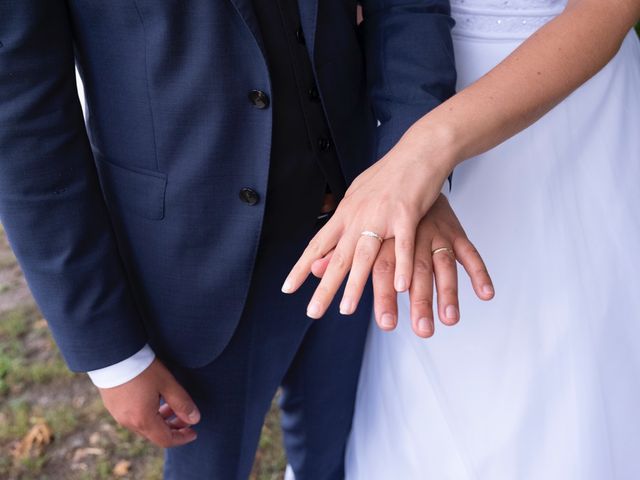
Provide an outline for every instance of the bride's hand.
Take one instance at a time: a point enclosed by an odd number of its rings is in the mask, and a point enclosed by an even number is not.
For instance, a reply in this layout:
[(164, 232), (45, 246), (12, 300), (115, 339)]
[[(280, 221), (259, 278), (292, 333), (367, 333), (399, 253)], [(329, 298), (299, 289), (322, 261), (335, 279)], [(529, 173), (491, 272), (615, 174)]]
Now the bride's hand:
[[(413, 275), (414, 246), (417, 226), (436, 199), (454, 163), (454, 159), (448, 146), (453, 144), (442, 132), (418, 132), (412, 127), (388, 154), (358, 177), (348, 190), (333, 216), (311, 241), (285, 281), (282, 290), (286, 293), (294, 293), (310, 274), (312, 263), (333, 251), (332, 258), (307, 310), (308, 316), (319, 319), (325, 312), (346, 276), (350, 272), (346, 291), (340, 306), (341, 313), (348, 314), (355, 312), (362, 291), (381, 246), (381, 240), (394, 238), (395, 261), (394, 283), (396, 291), (401, 292), (410, 288)], [(364, 232), (374, 232), (374, 236), (361, 235)]]
[[(462, 264), (469, 276), (476, 295), (483, 300), (490, 300), (495, 295), (492, 283), (482, 258), (468, 238), (445, 197), (440, 195), (426, 216), (421, 220), (417, 230), (412, 284), (409, 292), (412, 328), (417, 335), (424, 338), (430, 337), (434, 332), (433, 293), (434, 277), (437, 294), (437, 310), (440, 321), (446, 325), (453, 325), (459, 321), (458, 286), (456, 259)], [(395, 265), (394, 239), (384, 241), (373, 267), (374, 310), (377, 324), (382, 330), (393, 330), (397, 324), (397, 295), (393, 284)], [(331, 254), (311, 265), (313, 274), (319, 277), (323, 276), (328, 265)]]

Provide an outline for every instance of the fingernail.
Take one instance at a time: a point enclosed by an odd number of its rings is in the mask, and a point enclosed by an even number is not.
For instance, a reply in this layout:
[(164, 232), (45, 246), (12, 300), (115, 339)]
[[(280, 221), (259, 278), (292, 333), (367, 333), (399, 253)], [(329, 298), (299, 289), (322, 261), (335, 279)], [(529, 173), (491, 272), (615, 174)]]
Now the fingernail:
[(307, 309), (307, 316), (308, 316), (315, 319), (319, 318), (321, 315), (321, 311), (322, 307), (319, 301), (312, 301), (309, 305)]
[(417, 324), (418, 326), (418, 330), (423, 333), (429, 333), (431, 329), (430, 327), (430, 323), (429, 319), (425, 317), (426, 318), (421, 318), (419, 319)]
[(188, 414), (188, 418), (190, 422), (194, 424), (200, 421), (200, 414), (198, 410), (195, 410)]
[(284, 293), (290, 293), (292, 289), (292, 285), (291, 281), (287, 278), (281, 288), (281, 291)]
[(482, 290), (483, 294), (488, 295), (486, 296), (492, 295), (494, 294), (494, 290), (492, 286), (487, 284), (482, 287)]
[(393, 314), (387, 313), (383, 313), (381, 317), (381, 322), (382, 326), (389, 328), (389, 327), (393, 327), (395, 323)]
[(454, 320), (458, 318), (458, 310), (455, 306), (451, 305), (450, 305), (446, 307), (445, 312), (445, 316), (447, 319)]
[(352, 300), (347, 298), (345, 298), (341, 301), (340, 308), (340, 313), (343, 315), (349, 315), (353, 313), (354, 308), (354, 304)]
[(396, 280), (396, 287), (395, 285), (396, 290), (400, 292), (404, 292), (407, 288), (407, 282), (404, 276), (400, 275)]

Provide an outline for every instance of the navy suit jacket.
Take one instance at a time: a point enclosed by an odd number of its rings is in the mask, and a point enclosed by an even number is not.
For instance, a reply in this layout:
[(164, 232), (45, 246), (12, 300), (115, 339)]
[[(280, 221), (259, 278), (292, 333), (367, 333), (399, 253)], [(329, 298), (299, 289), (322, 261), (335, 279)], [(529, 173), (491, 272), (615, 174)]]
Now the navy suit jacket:
[[(186, 366), (203, 366), (225, 347), (239, 320), (250, 282), (260, 236), (265, 201), (250, 207), (238, 199), (238, 191), (245, 186), (266, 193), (270, 156), (271, 116), (251, 105), (246, 96), (251, 89), (270, 90), (269, 76), (250, 0), (0, 0), (0, 217), (33, 292), (71, 369), (83, 371), (97, 369), (129, 357), (148, 342)], [(365, 22), (356, 26), (356, 0), (299, 0), (302, 25), (333, 140), (347, 183), (390, 148), (412, 122), (452, 94), (455, 81), (448, 1), (442, 0), (362, 0)], [(86, 126), (76, 91), (74, 63), (83, 77), (87, 102)]]

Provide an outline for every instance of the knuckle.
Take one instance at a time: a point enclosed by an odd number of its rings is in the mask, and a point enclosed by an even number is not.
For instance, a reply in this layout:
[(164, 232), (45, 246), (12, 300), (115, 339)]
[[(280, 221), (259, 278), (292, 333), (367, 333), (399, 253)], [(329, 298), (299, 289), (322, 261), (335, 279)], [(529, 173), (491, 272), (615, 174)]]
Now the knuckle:
[(383, 259), (379, 258), (375, 263), (373, 269), (374, 273), (379, 274), (391, 273), (395, 271), (395, 262), (391, 260), (387, 259)]
[(409, 251), (413, 250), (414, 246), (414, 242), (412, 239), (406, 238), (402, 238), (400, 239), (396, 239), (396, 246), (399, 250), (404, 251)]
[(487, 270), (485, 266), (482, 266), (477, 268), (472, 272), (476, 275), (480, 276), (484, 276), (488, 277), (489, 275)]
[(456, 288), (452, 286), (446, 286), (448, 287), (443, 287), (440, 292), (441, 296), (452, 297), (456, 297), (457, 295), (457, 288)]
[(315, 292), (314, 299), (314, 300), (319, 301), (322, 303), (326, 298), (331, 296), (331, 292), (329, 288), (327, 285), (321, 282), (317, 287)]
[(332, 262), (334, 268), (340, 271), (342, 271), (346, 268), (346, 264), (347, 264), (345, 255), (341, 252), (340, 251), (336, 251), (333, 255), (331, 260), (331, 264)]
[(459, 236), (455, 237), (453, 242), (456, 248), (470, 252), (477, 252), (477, 251), (473, 243), (463, 234), (459, 235)]
[(433, 301), (427, 298), (418, 298), (420, 299), (415, 299), (411, 301), (412, 306), (421, 309), (427, 309), (432, 310), (433, 308)]
[(426, 274), (431, 272), (432, 270), (431, 264), (428, 259), (424, 258), (416, 258), (414, 262), (414, 272), (418, 274)]
[(376, 205), (376, 210), (382, 210), (388, 205), (392, 202), (392, 196), (390, 192), (386, 191), (379, 193), (379, 196), (375, 205)]
[(455, 260), (452, 255), (451, 255), (447, 253), (439, 253), (435, 255), (434, 256), (434, 264), (436, 264), (442, 267), (451, 267), (455, 266)]
[(373, 256), (371, 251), (369, 247), (363, 246), (358, 246), (355, 252), (355, 256), (358, 261), (360, 261), (368, 263), (371, 261)]
[(187, 401), (183, 399), (179, 399), (177, 400), (173, 400), (170, 405), (173, 411), (176, 412), (187, 412), (189, 409), (189, 405)]
[(466, 242), (467, 244), (466, 248), (468, 252), (474, 254), (479, 255), (479, 253), (477, 249), (474, 244), (470, 243), (471, 242)]
[(413, 219), (417, 216), (416, 213), (416, 208), (409, 202), (401, 202), (396, 208), (397, 218), (401, 221), (407, 223), (413, 223)]
[(396, 296), (395, 294), (387, 293), (379, 293), (377, 299), (383, 304), (389, 304), (395, 301), (397, 297)]
[(306, 249), (306, 253), (307, 253), (313, 256), (318, 256), (322, 255), (322, 247), (319, 240), (314, 238), (309, 243)]

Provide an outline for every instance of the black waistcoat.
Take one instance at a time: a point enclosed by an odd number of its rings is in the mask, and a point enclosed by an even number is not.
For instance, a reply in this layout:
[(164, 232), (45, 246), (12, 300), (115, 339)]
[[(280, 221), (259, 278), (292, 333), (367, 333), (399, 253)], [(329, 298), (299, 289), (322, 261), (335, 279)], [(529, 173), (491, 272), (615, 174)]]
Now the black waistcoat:
[(330, 190), (340, 198), (346, 189), (345, 180), (334, 148), (318, 91), (315, 84), (313, 71), (300, 22), (297, 0), (253, 0), (256, 17), (261, 31), (264, 51), (270, 75), (272, 92), (265, 92), (266, 97), (258, 100), (269, 104), (263, 107), (272, 109), (273, 122), (269, 182), (265, 228), (269, 228), (269, 217), (280, 212), (291, 211), (291, 202), (307, 203), (310, 195), (316, 197), (313, 201), (319, 205), (322, 191)]

